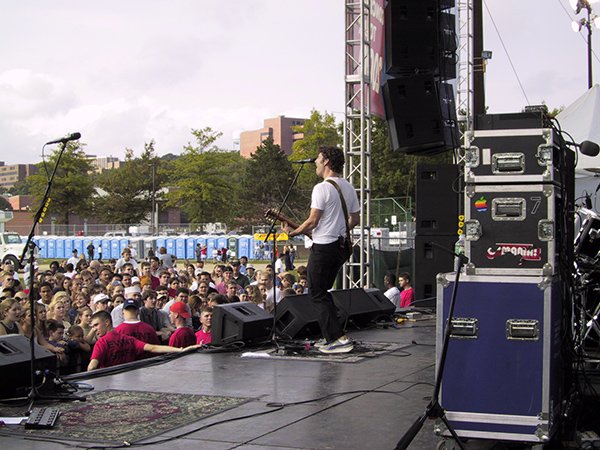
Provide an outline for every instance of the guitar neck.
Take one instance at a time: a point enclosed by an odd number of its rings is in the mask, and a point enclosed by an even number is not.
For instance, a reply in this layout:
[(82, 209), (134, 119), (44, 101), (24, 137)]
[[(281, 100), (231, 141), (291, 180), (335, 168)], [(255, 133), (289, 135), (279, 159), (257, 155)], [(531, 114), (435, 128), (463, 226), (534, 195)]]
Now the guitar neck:
[[(300, 226), (284, 216), (275, 212), (271, 210), (268, 210), (265, 214), (266, 216), (271, 218), (282, 222), (286, 222), (291, 228), (296, 229)], [(310, 233), (305, 233), (310, 239), (312, 235), (311, 233)]]

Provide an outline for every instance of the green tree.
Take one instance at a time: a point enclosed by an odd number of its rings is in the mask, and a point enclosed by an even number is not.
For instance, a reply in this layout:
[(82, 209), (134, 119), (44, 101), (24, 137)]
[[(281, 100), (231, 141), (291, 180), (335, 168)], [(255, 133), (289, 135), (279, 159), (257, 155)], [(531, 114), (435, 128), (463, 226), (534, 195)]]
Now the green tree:
[[(312, 109), (310, 118), (304, 121), (303, 125), (292, 127), (296, 133), (303, 133), (304, 137), (293, 144), (293, 152), (289, 159), (293, 161), (317, 157), (319, 147), (324, 146), (342, 146), (342, 125), (336, 123), (335, 118), (332, 114), (322, 113)], [(306, 205), (305, 212), (308, 211), (310, 198), (313, 186), (317, 183), (321, 181), (314, 171), (314, 166), (308, 165), (303, 170), (298, 180), (297, 200)]]
[(195, 145), (188, 143), (180, 157), (172, 162), (171, 185), (175, 188), (167, 196), (167, 206), (182, 209), (190, 221), (195, 223), (218, 222), (234, 223), (239, 216), (236, 187), (240, 183), (237, 177), (245, 160), (236, 152), (222, 151), (213, 144), (222, 134), (207, 127), (200, 130), (192, 129), (192, 133), (196, 139)]
[(7, 211), (9, 211), (13, 209), (8, 199), (0, 195), (0, 210)]
[[(78, 142), (68, 142), (56, 171), (50, 193), (51, 200), (47, 214), (54, 214), (58, 216), (57, 223), (69, 224), (69, 214), (76, 214), (83, 217), (87, 216), (92, 210), (92, 198), (95, 192), (92, 177), (88, 174), (94, 170), (89, 159), (81, 148), (85, 145)], [(29, 177), (28, 182), (31, 186), (31, 193), (37, 206), (42, 202), (49, 180), (60, 155), (60, 149), (55, 149), (46, 162), (38, 163), (39, 172)]]
[(28, 183), (29, 178), (27, 178), (27, 179), (19, 181), (16, 182), (8, 191), (9, 194), (14, 196), (19, 195), (30, 195), (31, 186), (29, 182)]
[(144, 144), (144, 151), (140, 157), (135, 158), (131, 149), (125, 149), (125, 160), (123, 166), (117, 169), (103, 171), (98, 178), (98, 186), (103, 192), (97, 198), (95, 203), (97, 215), (106, 223), (113, 223), (133, 225), (138, 224), (149, 217), (152, 207), (152, 196), (164, 186), (168, 176), (162, 168), (163, 164), (155, 154), (154, 140)]
[(447, 152), (432, 156), (418, 156), (392, 151), (390, 147), (387, 123), (384, 119), (374, 116), (372, 122), (371, 142), (372, 162), (371, 170), (372, 198), (403, 197), (412, 197), (414, 206), (416, 173), (416, 165), (422, 163), (452, 163), (452, 152)]
[[(264, 213), (268, 208), (277, 209), (284, 199), (294, 177), (294, 172), (290, 161), (279, 145), (274, 144), (272, 137), (267, 137), (252, 155), (245, 168), (242, 179), (242, 199), (244, 203), (244, 217), (254, 224), (264, 221)], [(294, 188), (288, 200), (288, 209), (284, 210), (284, 213), (296, 219), (297, 213), (294, 207), (297, 201)]]

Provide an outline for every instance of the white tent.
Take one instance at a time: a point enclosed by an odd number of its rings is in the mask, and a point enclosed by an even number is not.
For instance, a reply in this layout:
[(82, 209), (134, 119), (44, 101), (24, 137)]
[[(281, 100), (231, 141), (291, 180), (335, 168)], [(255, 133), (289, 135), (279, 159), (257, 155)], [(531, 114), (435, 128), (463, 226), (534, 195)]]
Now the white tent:
[[(561, 129), (569, 134), (577, 145), (586, 140), (600, 144), (600, 85), (596, 84), (570, 105), (563, 110), (557, 117)], [(576, 175), (575, 186), (576, 200), (588, 194), (592, 197), (593, 209), (599, 212), (600, 203), (595, 202), (599, 192), (600, 182), (599, 174), (588, 169), (595, 169), (600, 170), (600, 155), (593, 157), (584, 155), (577, 151), (578, 161), (576, 167)], [(569, 140), (566, 135), (565, 139)]]
[[(560, 113), (557, 118), (562, 130), (568, 132), (572, 137), (574, 142), (578, 144), (585, 140), (588, 140), (600, 144), (600, 85), (596, 84)], [(586, 156), (578, 152), (578, 163), (576, 167), (576, 173), (589, 176), (590, 172), (585, 170), (591, 168), (600, 168), (600, 155), (595, 157)]]

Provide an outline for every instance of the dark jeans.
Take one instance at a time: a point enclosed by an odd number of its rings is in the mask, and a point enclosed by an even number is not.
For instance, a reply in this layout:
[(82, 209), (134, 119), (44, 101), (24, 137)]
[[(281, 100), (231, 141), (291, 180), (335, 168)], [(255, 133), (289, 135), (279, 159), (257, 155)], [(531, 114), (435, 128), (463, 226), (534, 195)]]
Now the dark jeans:
[(324, 338), (330, 343), (343, 336), (344, 332), (338, 318), (338, 311), (334, 304), (332, 295), (329, 291), (332, 287), (338, 272), (344, 262), (343, 252), (338, 241), (328, 244), (313, 244), (310, 253), (307, 270), (309, 292), (318, 320)]

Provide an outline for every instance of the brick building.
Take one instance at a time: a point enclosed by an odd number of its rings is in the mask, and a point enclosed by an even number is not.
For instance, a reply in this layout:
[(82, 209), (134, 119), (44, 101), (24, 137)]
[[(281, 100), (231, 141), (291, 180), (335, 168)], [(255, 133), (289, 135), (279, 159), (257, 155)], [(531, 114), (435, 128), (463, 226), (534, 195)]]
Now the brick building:
[(240, 155), (246, 158), (250, 158), (251, 156), (267, 137), (272, 137), (274, 144), (279, 145), (284, 152), (288, 155), (292, 154), (292, 147), (295, 142), (303, 138), (303, 133), (295, 133), (292, 128), (294, 126), (302, 125), (306, 119), (298, 118), (290, 118), (283, 116), (264, 120), (264, 128), (257, 130), (242, 132), (240, 136)]
[(12, 188), (17, 182), (25, 180), (28, 176), (38, 173), (38, 167), (33, 164), (19, 164), (7, 165), (2, 161), (0, 161), (0, 187), (7, 189)]

